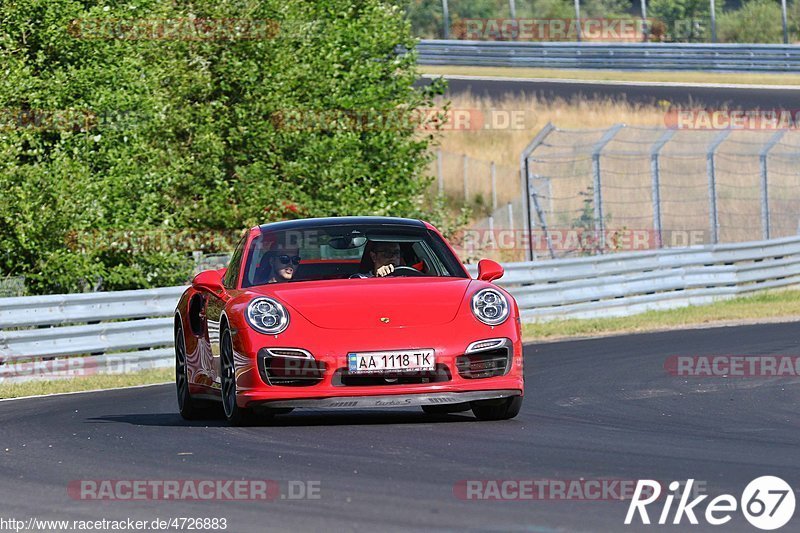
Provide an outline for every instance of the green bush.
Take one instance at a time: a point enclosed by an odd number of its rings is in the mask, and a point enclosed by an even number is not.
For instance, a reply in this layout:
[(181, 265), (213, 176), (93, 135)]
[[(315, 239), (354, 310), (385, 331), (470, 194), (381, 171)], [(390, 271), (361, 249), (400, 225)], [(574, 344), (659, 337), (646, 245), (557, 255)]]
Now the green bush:
[(718, 17), (717, 24), (718, 41), (724, 43), (783, 43), (783, 37), (780, 4), (774, 0), (749, 0), (743, 4), (740, 9), (723, 13)]
[[(652, 39), (670, 42), (704, 42), (709, 39), (710, 31), (710, 10), (708, 0), (652, 0), (648, 5), (648, 17), (657, 20), (652, 26)], [(721, 0), (715, 4), (717, 12), (721, 11), (723, 2)]]
[[(431, 181), (425, 175), (434, 132), (422, 134), (400, 120), (388, 126), (346, 122), (308, 129), (291, 127), (277, 118), (293, 113), (305, 116), (344, 110), (371, 117), (391, 116), (398, 109), (429, 108), (441, 85), (423, 91), (412, 86), (417, 77), (410, 25), (397, 6), (378, 0), (317, 0), (313, 2), (286, 2), (282, 0), (199, 0), (188, 4), (163, 0), (133, 0), (108, 6), (102, 0), (30, 0), (0, 3), (0, 61), (5, 71), (0, 81), (0, 108), (9, 116), (20, 110), (40, 116), (54, 110), (84, 117), (65, 126), (20, 124), (0, 128), (0, 275), (25, 275), (33, 293), (148, 287), (187, 281), (192, 267), (187, 252), (160, 249), (137, 253), (110, 253), (107, 246), (78, 250), (69, 246), (70, 235), (111, 230), (179, 232), (186, 229), (225, 233), (284, 217), (364, 214), (405, 216), (420, 213), (422, 196)], [(271, 38), (199, 40), (108, 38), (92, 30), (96, 21), (180, 18), (270, 20), (278, 23), (279, 33)]]

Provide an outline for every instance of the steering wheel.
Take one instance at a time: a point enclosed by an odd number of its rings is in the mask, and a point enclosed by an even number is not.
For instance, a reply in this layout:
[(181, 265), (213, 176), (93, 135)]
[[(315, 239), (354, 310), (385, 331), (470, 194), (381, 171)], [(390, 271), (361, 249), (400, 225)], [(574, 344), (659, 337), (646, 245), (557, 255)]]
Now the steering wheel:
[(397, 266), (394, 270), (385, 277), (410, 276), (410, 277), (419, 276), (424, 276), (425, 274), (419, 271), (414, 268), (406, 266)]

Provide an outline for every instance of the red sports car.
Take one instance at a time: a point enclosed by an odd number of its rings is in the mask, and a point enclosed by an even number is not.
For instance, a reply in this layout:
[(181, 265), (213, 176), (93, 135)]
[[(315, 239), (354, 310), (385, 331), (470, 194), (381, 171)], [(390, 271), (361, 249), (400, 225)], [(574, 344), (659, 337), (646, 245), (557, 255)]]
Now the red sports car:
[(186, 420), (206, 417), (220, 400), (227, 418), (234, 425), (249, 423), (255, 417), (286, 413), (295, 408), (378, 408), (420, 406), (427, 414), (471, 411), (482, 420), (510, 419), (520, 411), (524, 389), (522, 347), (518, 306), (510, 294), (491, 282), (504, 275), (501, 265), (486, 259), (478, 264), (478, 279), (473, 281), (449, 244), (431, 224), (416, 220), (378, 217), (342, 217), (278, 222), (252, 228), (240, 240), (226, 269), (200, 272), (178, 302), (175, 317), (176, 381), (180, 413)]

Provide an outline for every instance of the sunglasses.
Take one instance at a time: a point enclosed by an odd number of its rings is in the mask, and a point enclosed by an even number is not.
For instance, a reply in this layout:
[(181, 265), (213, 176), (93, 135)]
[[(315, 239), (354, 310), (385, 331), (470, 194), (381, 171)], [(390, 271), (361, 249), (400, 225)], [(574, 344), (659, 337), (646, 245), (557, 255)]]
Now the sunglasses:
[(296, 266), (300, 264), (301, 260), (300, 256), (281, 255), (276, 257), (279, 262), (285, 265), (287, 265), (290, 263)]
[(402, 253), (398, 250), (382, 250), (378, 249), (380, 250), (375, 250), (375, 253), (384, 257), (399, 257)]

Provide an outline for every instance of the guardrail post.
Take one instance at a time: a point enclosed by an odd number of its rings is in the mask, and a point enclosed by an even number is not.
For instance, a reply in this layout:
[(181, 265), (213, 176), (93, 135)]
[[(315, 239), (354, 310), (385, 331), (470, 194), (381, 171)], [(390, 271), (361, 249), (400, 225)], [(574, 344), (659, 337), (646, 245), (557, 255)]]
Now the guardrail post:
[(724, 130), (719, 133), (712, 142), (708, 149), (707, 156), (708, 191), (709, 197), (709, 220), (711, 235), (711, 244), (717, 244), (719, 235), (719, 226), (717, 206), (716, 181), (715, 174), (715, 165), (714, 158), (716, 150), (719, 146), (729, 134), (731, 130)]
[(529, 157), (555, 128), (549, 121), (545, 126), (536, 136), (523, 151), (520, 157), (520, 172), (521, 186), (522, 214), (524, 221), (523, 231), (527, 231), (526, 261), (533, 261), (533, 241), (530, 205), (529, 198), (530, 194), (529, 177)]
[(770, 239), (771, 230), (770, 225), (769, 199), (768, 192), (768, 171), (767, 160), (769, 151), (779, 142), (786, 132), (783, 130), (775, 133), (765, 145), (759, 153), (760, 173), (761, 205), (762, 237), (766, 240)]
[(651, 149), (651, 165), (652, 187), (653, 217), (653, 228), (656, 239), (657, 248), (663, 248), (660, 189), (660, 170), (659, 157), (660, 151), (667, 142), (671, 139), (676, 130), (668, 130), (661, 135)]
[(603, 149), (624, 126), (624, 124), (616, 124), (610, 128), (594, 146), (592, 153), (592, 157), (594, 205), (593, 205), (595, 233), (599, 243), (599, 253), (603, 253), (605, 249), (605, 235), (602, 193), (602, 186), (600, 160), (600, 156)]

